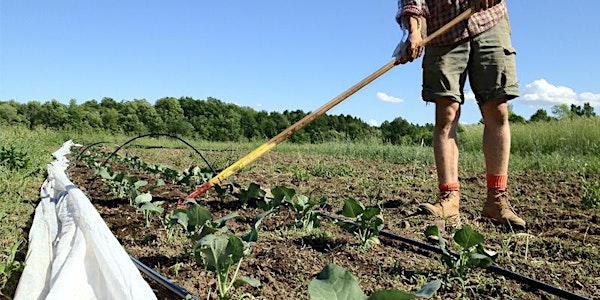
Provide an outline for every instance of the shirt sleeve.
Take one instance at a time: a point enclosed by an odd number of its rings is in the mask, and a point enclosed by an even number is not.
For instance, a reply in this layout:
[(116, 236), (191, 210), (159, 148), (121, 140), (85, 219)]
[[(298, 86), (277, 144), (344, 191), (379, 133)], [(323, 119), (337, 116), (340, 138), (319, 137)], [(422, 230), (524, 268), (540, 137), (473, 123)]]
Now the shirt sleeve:
[(426, 17), (427, 15), (427, 6), (425, 0), (398, 0), (398, 10), (396, 16), (396, 20), (400, 27), (404, 29), (408, 28), (408, 24), (409, 16), (413, 16)]

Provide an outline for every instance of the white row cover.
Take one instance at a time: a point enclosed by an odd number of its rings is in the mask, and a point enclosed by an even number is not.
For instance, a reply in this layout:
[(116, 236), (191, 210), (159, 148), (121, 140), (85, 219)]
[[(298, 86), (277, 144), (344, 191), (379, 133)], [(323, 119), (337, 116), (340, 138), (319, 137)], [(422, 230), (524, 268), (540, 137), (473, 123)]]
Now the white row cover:
[(62, 299), (156, 299), (156, 297), (133, 263), (128, 255), (109, 229), (86, 195), (71, 182), (65, 173), (69, 163), (65, 156), (70, 153), (70, 148), (75, 145), (72, 141), (66, 141), (60, 149), (53, 154), (56, 160), (48, 165), (48, 176), (41, 188), (41, 200), (35, 211), (34, 219), (29, 235), (29, 246), (24, 269), (18, 285), (14, 299)]

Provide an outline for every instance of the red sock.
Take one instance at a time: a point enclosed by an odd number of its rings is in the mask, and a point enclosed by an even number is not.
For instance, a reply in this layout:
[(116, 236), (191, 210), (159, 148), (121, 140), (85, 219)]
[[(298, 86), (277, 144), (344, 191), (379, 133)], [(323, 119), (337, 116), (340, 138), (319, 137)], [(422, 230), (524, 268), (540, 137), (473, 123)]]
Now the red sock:
[(460, 185), (459, 182), (455, 182), (453, 183), (449, 183), (439, 184), (439, 186), (438, 187), (440, 192), (454, 191), (458, 191), (460, 189)]
[(505, 174), (488, 174), (486, 175), (487, 187), (488, 189), (505, 190), (506, 190), (507, 186), (507, 177), (509, 177)]

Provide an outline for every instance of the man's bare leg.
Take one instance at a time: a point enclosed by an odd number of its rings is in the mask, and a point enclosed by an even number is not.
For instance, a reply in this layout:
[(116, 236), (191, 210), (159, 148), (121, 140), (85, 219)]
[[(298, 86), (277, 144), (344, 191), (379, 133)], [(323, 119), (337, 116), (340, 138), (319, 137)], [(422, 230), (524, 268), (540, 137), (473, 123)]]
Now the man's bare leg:
[(506, 224), (514, 228), (522, 229), (526, 227), (526, 222), (516, 215), (509, 202), (509, 198), (506, 192), (511, 139), (510, 132), (510, 127), (508, 119), (509, 111), (507, 101), (504, 97), (493, 101), (487, 102), (479, 107), (484, 119), (483, 149), (486, 165), (487, 197), (483, 209), (482, 216), (492, 219), (497, 223)]
[(438, 177), (438, 181), (439, 185), (451, 183), (458, 183), (458, 160), (459, 156), (457, 134), (457, 128), (461, 110), (459, 103), (454, 101), (450, 98), (443, 97), (436, 101), (436, 117), (433, 138), (434, 153)]
[(441, 98), (436, 101), (436, 118), (433, 138), (434, 152), (438, 177), (438, 187), (440, 192), (437, 202), (433, 204), (425, 203), (419, 207), (425, 212), (439, 217), (450, 218), (457, 218), (459, 215), (459, 209), (460, 195), (458, 177), (458, 159), (459, 155), (458, 151), (457, 130), (458, 122), (460, 115), (460, 104), (454, 101), (450, 98)]

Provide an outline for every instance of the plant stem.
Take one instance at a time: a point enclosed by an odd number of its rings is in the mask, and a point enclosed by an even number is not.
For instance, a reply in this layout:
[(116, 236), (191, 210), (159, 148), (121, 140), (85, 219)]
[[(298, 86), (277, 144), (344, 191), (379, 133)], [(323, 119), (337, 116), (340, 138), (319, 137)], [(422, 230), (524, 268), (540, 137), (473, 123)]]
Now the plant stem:
[(227, 286), (227, 290), (231, 289), (231, 288), (235, 282), (235, 278), (237, 278), (237, 275), (242, 262), (243, 258), (241, 258), (238, 263), (236, 267), (236, 269), (230, 283), (228, 288)]

